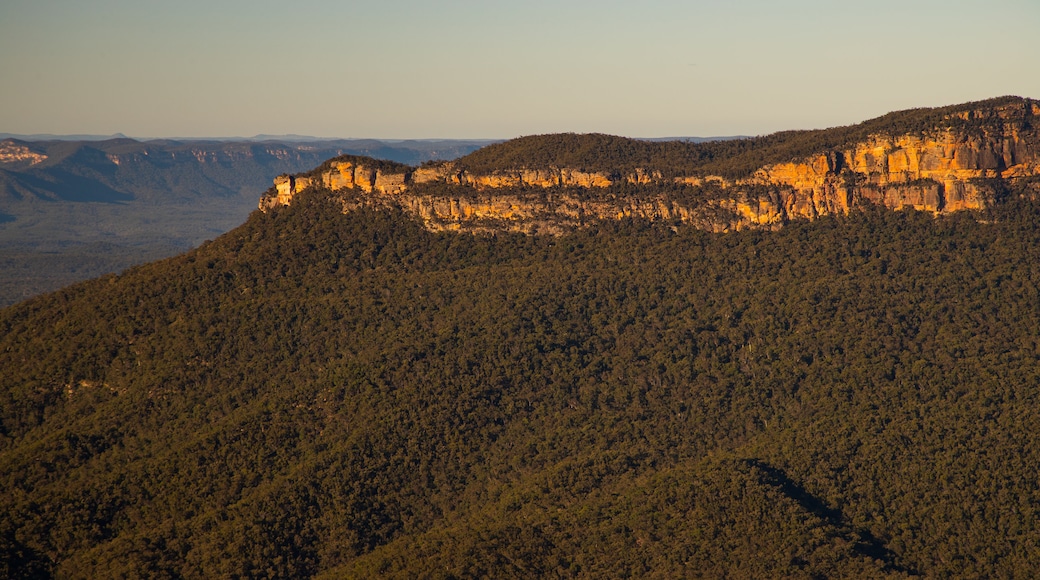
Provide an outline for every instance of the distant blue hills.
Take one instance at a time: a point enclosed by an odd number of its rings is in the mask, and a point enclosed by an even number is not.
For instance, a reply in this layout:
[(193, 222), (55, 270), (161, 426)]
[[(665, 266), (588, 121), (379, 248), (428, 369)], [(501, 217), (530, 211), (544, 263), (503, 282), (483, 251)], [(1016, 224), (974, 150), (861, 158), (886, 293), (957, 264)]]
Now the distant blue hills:
[[(506, 139), (465, 139), (443, 138), (411, 139), (361, 138), (320, 137), (294, 134), (260, 134), (248, 137), (129, 137), (121, 132), (109, 135), (77, 134), (64, 135), (43, 133), (35, 134), (0, 133), (0, 139), (15, 139), (25, 141), (102, 141), (118, 139), (132, 139), (143, 142), (158, 141), (199, 142), (294, 142), (324, 143), (333, 142), (355, 143), (364, 142), (379, 142), (392, 144), (411, 143), (464, 143), (485, 145), (503, 141)], [(728, 140), (748, 137), (743, 135), (735, 136), (712, 136), (708, 137), (684, 136), (636, 138), (649, 141), (687, 141), (696, 143), (719, 140)]]
[(289, 136), (259, 135), (249, 139), (168, 139), (138, 140), (122, 135), (17, 135), (0, 132), (0, 146), (36, 154), (0, 156), (0, 307), (78, 281), (184, 251), (243, 223), (276, 175), (310, 170), (331, 157), (350, 153), (415, 165), (431, 159), (445, 160), (460, 157), (495, 141), (435, 140), (389, 141), (371, 139), (334, 140)]

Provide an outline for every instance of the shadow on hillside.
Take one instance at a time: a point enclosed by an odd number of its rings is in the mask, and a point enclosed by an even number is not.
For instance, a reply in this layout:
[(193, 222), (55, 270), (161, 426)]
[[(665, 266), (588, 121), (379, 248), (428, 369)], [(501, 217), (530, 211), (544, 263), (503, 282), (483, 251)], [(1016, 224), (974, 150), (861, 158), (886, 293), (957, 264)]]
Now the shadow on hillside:
[(45, 555), (17, 541), (11, 531), (0, 535), (0, 577), (13, 579), (18, 578), (48, 578), (52, 577), (53, 564)]
[(135, 196), (114, 189), (97, 180), (65, 171), (50, 169), (50, 170), (28, 173), (9, 173), (7, 188), (16, 199), (21, 199), (30, 194), (42, 200), (55, 201), (116, 203), (125, 203), (133, 200)]
[(749, 459), (746, 463), (763, 474), (762, 482), (775, 488), (783, 494), (796, 502), (804, 509), (837, 528), (847, 530), (856, 552), (863, 556), (884, 562), (890, 570), (917, 576), (917, 572), (898, 564), (898, 556), (868, 530), (854, 528), (840, 510), (828, 506), (824, 501), (810, 493), (803, 487), (788, 477), (784, 471), (758, 459)]

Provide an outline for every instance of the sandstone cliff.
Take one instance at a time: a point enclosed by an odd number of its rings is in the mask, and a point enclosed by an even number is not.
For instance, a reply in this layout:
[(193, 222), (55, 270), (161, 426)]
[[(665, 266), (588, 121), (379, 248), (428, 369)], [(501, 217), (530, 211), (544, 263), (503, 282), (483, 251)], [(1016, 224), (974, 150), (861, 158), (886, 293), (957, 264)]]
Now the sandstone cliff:
[(1040, 142), (1035, 125), (1040, 123), (1040, 105), (1027, 99), (1006, 99), (998, 105), (970, 107), (946, 113), (934, 127), (902, 133), (880, 132), (838, 148), (828, 148), (792, 161), (766, 163), (744, 177), (730, 178), (694, 171), (692, 175), (667, 176), (676, 172), (674, 167), (646, 167), (609, 171), (554, 165), (539, 167), (504, 167), (481, 172), (471, 171), (464, 162), (445, 162), (398, 170), (384, 170), (374, 161), (357, 158), (332, 159), (319, 171), (297, 176), (283, 175), (275, 180), (275, 187), (259, 202), (262, 210), (290, 203), (296, 193), (314, 185), (343, 194), (345, 210), (361, 204), (396, 205), (420, 217), (431, 229), (479, 231), (498, 230), (559, 233), (595, 220), (632, 217), (679, 222), (714, 231), (781, 226), (785, 221), (847, 212), (869, 203), (896, 209), (912, 208), (937, 214), (984, 208), (993, 200), (997, 186), (1040, 176)]

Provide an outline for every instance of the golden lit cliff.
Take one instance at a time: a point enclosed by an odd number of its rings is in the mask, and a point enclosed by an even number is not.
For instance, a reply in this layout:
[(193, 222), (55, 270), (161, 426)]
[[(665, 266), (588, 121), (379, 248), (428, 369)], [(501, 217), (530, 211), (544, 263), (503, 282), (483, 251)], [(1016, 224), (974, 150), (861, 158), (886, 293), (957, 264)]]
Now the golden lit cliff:
[[(937, 214), (985, 208), (1004, 186), (1018, 184), (1036, 191), (1040, 169), (1040, 140), (1035, 125), (1040, 122), (1040, 105), (1028, 99), (1007, 98), (942, 109), (903, 112), (849, 128), (757, 138), (710, 149), (710, 145), (660, 145), (606, 136), (570, 136), (564, 145), (551, 140), (502, 145), (512, 156), (492, 168), (466, 158), (410, 168), (358, 157), (334, 158), (312, 173), (294, 176), (282, 175), (259, 203), (262, 210), (291, 203), (295, 194), (313, 186), (340, 193), (345, 209), (366, 205), (395, 205), (419, 217), (431, 230), (506, 231), (559, 233), (595, 220), (635, 217), (684, 223), (718, 232), (757, 227), (775, 228), (792, 219), (812, 219), (872, 204), (897, 209), (912, 208)], [(726, 167), (729, 155), (744, 164), (741, 176), (712, 174), (711, 167)], [(785, 160), (782, 156), (816, 142), (823, 144), (814, 152)], [(568, 148), (582, 147), (580, 166), (568, 165)], [(628, 163), (627, 152), (639, 158), (639, 167)], [(747, 171), (749, 160), (767, 160)], [(604, 167), (610, 160), (629, 167)], [(532, 154), (530, 163), (522, 161), (525, 150)], [(558, 152), (545, 153), (547, 147), (564, 147)], [(839, 139), (846, 140), (838, 146), (826, 146)]]
[(33, 165), (40, 163), (46, 160), (47, 156), (43, 154), (35, 152), (25, 145), (9, 139), (0, 142), (0, 164), (24, 162)]

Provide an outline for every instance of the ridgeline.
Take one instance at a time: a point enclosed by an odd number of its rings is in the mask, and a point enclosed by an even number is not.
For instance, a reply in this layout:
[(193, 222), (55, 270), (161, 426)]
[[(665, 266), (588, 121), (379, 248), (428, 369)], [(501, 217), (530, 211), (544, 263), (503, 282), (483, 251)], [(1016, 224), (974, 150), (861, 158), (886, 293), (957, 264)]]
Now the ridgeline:
[(416, 168), (353, 156), (335, 157), (309, 173), (281, 176), (259, 202), (263, 210), (290, 203), (295, 193), (313, 186), (337, 193), (347, 211), (359, 205), (394, 206), (419, 217), (429, 229), (481, 232), (509, 231), (561, 234), (599, 220), (629, 217), (683, 224), (717, 232), (756, 228), (776, 229), (795, 219), (814, 219), (873, 204), (893, 209), (912, 208), (939, 214), (986, 208), (1012, 189), (1040, 193), (1040, 104), (1029, 99), (1006, 97), (956, 106), (896, 112), (855, 126), (815, 131), (784, 132), (763, 137), (702, 142), (651, 142), (604, 135), (547, 135), (526, 137), (485, 147), (452, 162), (428, 162)]

